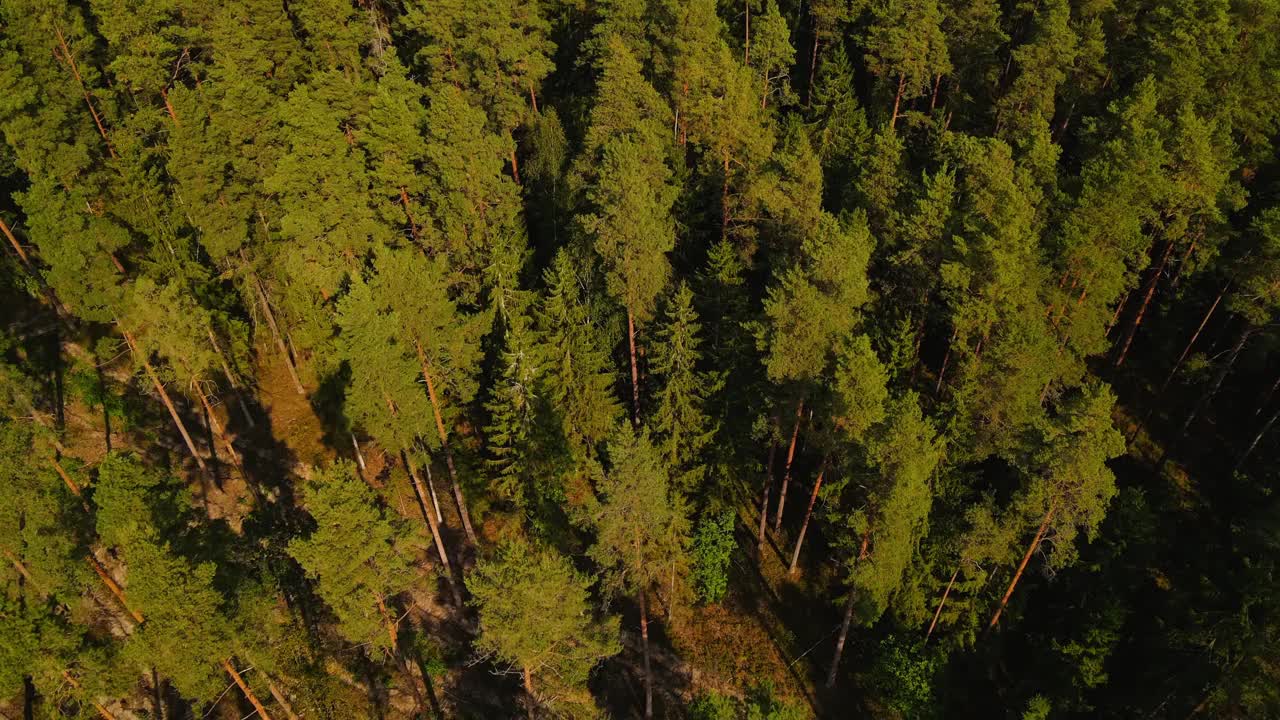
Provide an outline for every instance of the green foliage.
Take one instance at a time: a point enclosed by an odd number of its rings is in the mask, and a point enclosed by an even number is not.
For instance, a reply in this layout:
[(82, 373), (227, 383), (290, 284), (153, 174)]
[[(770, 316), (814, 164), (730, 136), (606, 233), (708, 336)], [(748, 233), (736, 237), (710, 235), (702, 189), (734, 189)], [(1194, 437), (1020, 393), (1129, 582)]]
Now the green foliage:
[(552, 549), (533, 547), (520, 540), (503, 544), (492, 559), (481, 561), (466, 582), (480, 617), (480, 634), (475, 645), (518, 671), (530, 674), (536, 694), (553, 708), (560, 703), (581, 702), (588, 677), (598, 662), (619, 652), (617, 617), (595, 620), (589, 597), (590, 578), (574, 569), (567, 558)]
[(917, 641), (891, 636), (881, 641), (870, 675), (879, 696), (884, 703), (904, 718), (928, 718), (938, 716), (938, 706), (935, 697), (935, 686), (939, 678), (942, 658), (927, 649)]
[(384, 652), (391, 648), (386, 626), (389, 621), (380, 607), (407, 588), (412, 579), (410, 568), (414, 553), (406, 531), (398, 520), (388, 517), (367, 485), (359, 479), (351, 463), (337, 463), (317, 473), (308, 486), (304, 505), (315, 522), (315, 528), (307, 537), (290, 540), (288, 551), (316, 583), (318, 593), (336, 616), (340, 633), (351, 643), (366, 643)]
[(730, 561), (737, 544), (734, 535), (735, 515), (732, 511), (708, 512), (699, 519), (693, 541), (693, 564), (692, 571), (696, 595), (702, 603), (716, 603), (723, 599), (728, 587)]

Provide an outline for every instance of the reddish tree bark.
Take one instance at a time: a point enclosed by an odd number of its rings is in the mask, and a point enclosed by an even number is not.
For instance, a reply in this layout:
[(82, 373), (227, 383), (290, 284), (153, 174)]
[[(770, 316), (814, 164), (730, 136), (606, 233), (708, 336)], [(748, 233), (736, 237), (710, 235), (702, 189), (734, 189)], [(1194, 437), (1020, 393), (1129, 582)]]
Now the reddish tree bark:
[(798, 560), (811, 518), (825, 475), (829, 458), (824, 457), (820, 465), (819, 471), (815, 480), (811, 495), (791, 559), (788, 573), (794, 577), (798, 568)]
[(460, 486), (452, 452), (448, 440), (448, 435), (442, 418), (441, 407), (436, 391), (429, 364), (420, 342), (414, 342), (418, 354), (432, 407), (435, 423), (450, 476), (452, 490), (467, 538), (473, 546), (478, 544), (477, 538), (473, 529), (466, 502)]
[(84, 83), (73, 55), (66, 42), (61, 29), (55, 26), (55, 30), (62, 52), (62, 60), (67, 63), (80, 89), (95, 123), (105, 143), (109, 153), (113, 159), (118, 157), (115, 152), (103, 123), (93, 103), (89, 92)]
[(222, 660), (222, 666), (230, 676), (255, 709), (258, 715), (264, 720), (270, 720), (270, 715), (251, 689), (244, 681), (240, 674), (231, 663), (229, 659)]
[(791, 473), (803, 411), (804, 401), (802, 397), (797, 404), (795, 421), (784, 468), (784, 476), (779, 495), (779, 501), (776, 513), (774, 531), (778, 533), (780, 529)]
[(640, 424), (640, 409), (639, 398), (637, 352), (636, 350), (634, 317), (630, 306), (627, 310), (629, 352), (633, 411), (633, 423), (637, 428)]
[(1042, 540), (1056, 510), (1056, 502), (1050, 505), (1031, 543), (1021, 561), (989, 624), (988, 629), (994, 628), (998, 622), (1032, 556)]
[(645, 703), (644, 716), (647, 720), (652, 718), (652, 679), (648, 627), (647, 600), (645, 590), (640, 590), (639, 595), (640, 621), (643, 657)]
[(944, 593), (940, 601), (927, 631), (925, 641), (928, 641), (937, 624), (946, 601), (953, 587), (961, 568), (957, 567), (944, 591)]
[(1228, 282), (1219, 293), (1188, 342), (1178, 359), (1163, 383), (1161, 387), (1161, 394), (1166, 389), (1188, 355), (1196, 341), (1219, 305), (1231, 283)]
[(31, 262), (29, 257), (7, 224), (0, 217), (0, 230), (6, 237), (17, 255), (24, 265), (30, 270), (31, 268)]
[(1159, 280), (1171, 255), (1174, 243), (1168, 242), (1164, 251), (1148, 282), (1143, 296), (1142, 303), (1128, 330), (1124, 343), (1115, 362), (1116, 367), (1121, 366), (1126, 358), (1137, 331), (1143, 319), (1158, 285)]

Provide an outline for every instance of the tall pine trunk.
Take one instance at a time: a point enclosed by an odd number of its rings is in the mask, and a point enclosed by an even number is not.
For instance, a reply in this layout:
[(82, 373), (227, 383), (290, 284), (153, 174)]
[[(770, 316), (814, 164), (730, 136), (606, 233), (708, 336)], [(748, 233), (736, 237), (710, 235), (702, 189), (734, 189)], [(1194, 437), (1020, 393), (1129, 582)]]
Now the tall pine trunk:
[(525, 666), (522, 670), (523, 682), (524, 688), (528, 697), (528, 714), (531, 719), (536, 717), (535, 711), (538, 704), (532, 681), (530, 670)]
[(270, 720), (270, 715), (251, 689), (244, 681), (240, 674), (231, 663), (229, 659), (222, 660), (222, 666), (231, 677), (235, 683), (250, 702), (259, 716), (264, 720)]
[(287, 698), (274, 681), (264, 672), (263, 675), (267, 677), (267, 682), (269, 691), (272, 696), (280, 706), (289, 720), (301, 720), (292, 707)]
[(640, 422), (640, 408), (639, 399), (637, 355), (635, 337), (635, 326), (633, 313), (630, 307), (627, 307), (628, 337), (632, 395), (633, 423), (638, 429)]
[(1052, 502), (1049, 507), (1032, 541), (1022, 559), (989, 624), (988, 631), (996, 626), (1032, 556), (1042, 540), (1056, 510), (1056, 502)]
[[(851, 586), (846, 602), (845, 610), (834, 651), (833, 658), (826, 681), (826, 688), (834, 687), (845, 643), (855, 608), (855, 593)], [(855, 566), (867, 557), (870, 538), (870, 529), (864, 533), (858, 554), (855, 560)]]
[(960, 571), (960, 567), (957, 568), (950, 579), (935, 612), (926, 634), (925, 643), (929, 640), (937, 624), (943, 609)]
[(29, 257), (7, 224), (0, 217), (0, 231), (5, 235), (14, 251), (28, 271), (32, 271), (32, 264)]
[(811, 105), (813, 87), (816, 79), (816, 66), (819, 50), (820, 40), (815, 17), (814, 22), (814, 34), (809, 71), (808, 83), (806, 89), (806, 97), (805, 101), (806, 107)]
[(62, 60), (66, 62), (82, 94), (97, 128), (106, 145), (110, 156), (114, 159), (118, 157), (112, 145), (100, 116), (95, 107), (89, 92), (85, 85), (73, 55), (60, 28), (54, 27), (62, 53)]
[(1211, 387), (1200, 400), (1187, 418), (1181, 430), (1181, 435), (1185, 435), (1196, 418), (1207, 406), (1220, 389), (1222, 385), (1252, 333), (1254, 329), (1251, 323), (1246, 322), (1245, 326), (1232, 349), (1227, 360), (1217, 374)]
[(1276, 422), (1278, 417), (1280, 417), (1280, 410), (1279, 408), (1261, 428), (1252, 441), (1246, 450), (1239, 459), (1236, 465), (1236, 471), (1241, 468), (1265, 435)]
[(251, 279), (263, 313), (278, 349), (285, 363), (292, 382), (298, 395), (306, 396), (306, 391), (299, 378), (294, 361), (277, 323), (266, 294), (265, 290), (256, 276), (252, 276)]
[(1121, 366), (1126, 358), (1134, 338), (1148, 308), (1157, 287), (1162, 274), (1174, 247), (1174, 243), (1170, 241), (1166, 246), (1164, 251), (1147, 284), (1140, 307), (1128, 329), (1125, 340), (1115, 362), (1116, 367)]
[(845, 606), (844, 612), (830, 668), (826, 680), (826, 688), (833, 688), (835, 684), (839, 667), (855, 607), (855, 594), (850, 590)]
[(648, 719), (652, 718), (652, 679), (650, 653), (648, 629), (648, 619), (646, 591), (642, 589), (639, 593), (639, 603), (644, 675), (644, 689), (645, 699), (644, 718)]
[(429, 364), (420, 342), (414, 342), (418, 354), (433, 410), (434, 419), (450, 476), (452, 492), (456, 502), (465, 533), (470, 543), (474, 546), (478, 544), (458, 477), (451, 448), (448, 441), (448, 435), (443, 421), (440, 402), (436, 392)]
[(890, 129), (894, 129), (896, 125), (896, 121), (899, 116), (900, 101), (902, 96), (905, 85), (905, 76), (900, 75), (896, 93), (890, 125)]
[[(773, 478), (774, 463), (777, 447), (776, 438), (770, 440), (770, 448), (768, 454), (762, 494), (758, 532), (758, 552), (762, 557), (765, 543), (769, 502)], [(776, 416), (772, 427), (776, 430)]]
[(460, 609), (464, 607), (461, 593), (455, 582), (450, 561), (444, 545), (439, 526), (427, 506), (426, 499), (415, 467), (409, 458), (408, 453), (402, 450), (402, 458), (410, 477), (423, 517), (427, 521), (446, 581), (456, 605)]
[(206, 328), (212, 348), (217, 356), (225, 376), (237, 399), (240, 408), (248, 427), (254, 428), (256, 423), (245, 402), (242, 389), (223, 352), (212, 328)]
[(828, 459), (824, 456), (812, 490), (811, 495), (791, 559), (788, 573), (794, 577), (798, 568), (798, 560), (811, 518), (825, 475)]
[(88, 561), (95, 572), (122, 607), (139, 625), (145, 621), (142, 613), (132, 608), (127, 601), (122, 589), (108, 573), (91, 551), (87, 556)]
[(1169, 373), (1161, 387), (1161, 394), (1166, 389), (1187, 357), (1196, 341), (1219, 305), (1229, 287), (1230, 281), (1221, 290), (1208, 310)]
[(131, 334), (122, 328), (121, 332), (127, 344), (134, 355), (143, 365), (145, 371), (164, 404), (189, 451), (196, 463), (201, 473), (207, 477), (209, 473), (206, 464), (196, 448), (194, 442), (169, 395), (160, 381), (149, 360), (139, 350)]
[(797, 404), (795, 421), (784, 468), (784, 475), (779, 494), (779, 500), (775, 518), (775, 533), (780, 531), (792, 467), (795, 454), (802, 417), (804, 404), (804, 400), (802, 397)]

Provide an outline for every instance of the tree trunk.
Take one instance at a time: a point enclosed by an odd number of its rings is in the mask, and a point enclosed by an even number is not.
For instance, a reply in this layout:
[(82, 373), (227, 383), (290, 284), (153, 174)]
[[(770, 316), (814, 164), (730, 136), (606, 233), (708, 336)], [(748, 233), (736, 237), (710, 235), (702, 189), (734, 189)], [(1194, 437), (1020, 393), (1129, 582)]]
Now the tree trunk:
[(1147, 284), (1140, 307), (1127, 332), (1125, 341), (1115, 362), (1115, 366), (1119, 367), (1123, 364), (1134, 338), (1156, 289), (1160, 278), (1172, 252), (1174, 243), (1168, 242), (1160, 260)]
[(638, 369), (635, 336), (635, 325), (632, 310), (628, 306), (627, 311), (628, 333), (629, 351), (633, 408), (633, 424), (638, 428), (640, 424), (640, 412), (638, 378)]
[(936, 107), (942, 76), (941, 72), (935, 76), (935, 80), (930, 102), (930, 112), (932, 113)]
[(650, 655), (646, 594), (645, 590), (640, 590), (639, 595), (640, 621), (642, 644), (644, 676), (644, 687), (645, 699), (644, 718), (648, 719), (652, 718), (652, 679)]
[(402, 451), (402, 457), (414, 488), (424, 518), (427, 522), (441, 563), (446, 581), (456, 605), (460, 609), (464, 608), (461, 594), (456, 584), (452, 573), (451, 564), (444, 546), (439, 527), (426, 505), (426, 500), (415, 467), (409, 459), (407, 452)]
[(223, 353), (212, 328), (206, 328), (213, 349), (219, 360), (225, 377), (235, 394), (240, 408), (248, 427), (253, 428), (256, 424), (244, 400), (241, 387)]
[(1209, 309), (1206, 313), (1162, 385), (1160, 391), (1162, 393), (1166, 390), (1171, 381), (1188, 355), (1196, 341), (1219, 305), (1231, 282), (1227, 282), (1217, 296)]
[(1261, 428), (1252, 441), (1246, 450), (1239, 459), (1236, 465), (1236, 470), (1239, 470), (1257, 446), (1263, 437), (1271, 428), (1276, 422), (1278, 417), (1280, 417), (1280, 410), (1279, 408)]
[(744, 0), (745, 19), (744, 34), (744, 56), (743, 61), (744, 65), (749, 64), (750, 38), (750, 0)]
[(239, 453), (234, 447), (222, 424), (217, 418), (212, 407), (198, 381), (192, 384), (196, 393), (209, 419), (210, 426), (224, 446), (233, 464), (242, 475), (244, 476), (243, 461)]
[(354, 433), (349, 431), (350, 438), (352, 442), (355, 455), (360, 468), (362, 472), (367, 470), (366, 463), (358, 442)]
[(845, 609), (835, 647), (833, 659), (826, 680), (826, 687), (829, 689), (834, 687), (840, 662), (855, 608), (855, 599), (852, 589), (846, 601)]
[(164, 105), (176, 128), (181, 124), (174, 108), (170, 100), (166, 89), (162, 88), (160, 92)]
[(817, 28), (815, 23), (810, 66), (808, 82), (806, 89), (806, 98), (805, 103), (807, 107), (811, 105), (812, 96), (812, 92), (816, 77), (816, 64), (819, 50), (820, 40)]
[(414, 241), (419, 241), (419, 231), (409, 205), (409, 200), (406, 188), (401, 185), (400, 192), (400, 197), (405, 213), (410, 225), (411, 235)]
[(87, 556), (87, 559), (96, 573), (124, 609), (140, 624), (144, 622), (144, 616), (139, 612), (130, 607), (122, 590), (118, 584), (110, 576), (91, 551)]
[(890, 128), (893, 129), (896, 125), (896, 121), (899, 116), (900, 101), (902, 96), (905, 84), (905, 76), (900, 75), (893, 108), (893, 112), (891, 117)]
[(957, 567), (950, 580), (939, 603), (926, 634), (925, 642), (927, 643), (938, 622), (946, 601), (951, 591), (960, 571), (960, 567)]
[(804, 400), (802, 397), (797, 404), (795, 421), (784, 468), (784, 476), (780, 489), (778, 506), (776, 511), (774, 531), (779, 533), (791, 474), (792, 465), (797, 445), (798, 435), (803, 413)]
[[(773, 476), (774, 460), (776, 455), (777, 445), (776, 439), (771, 439), (766, 466), (766, 471), (763, 486), (758, 533), (758, 553), (763, 556), (767, 523), (768, 509)], [(776, 429), (776, 417), (773, 425)]]
[(994, 628), (998, 622), (1032, 556), (1039, 545), (1051, 521), (1056, 509), (1056, 502), (1050, 505), (1032, 541), (1022, 559), (988, 626), (988, 630)]
[(130, 333), (122, 328), (121, 331), (131, 351), (142, 363), (147, 373), (185, 443), (191, 455), (195, 460), (202, 474), (208, 476), (209, 472), (204, 460), (197, 451), (193, 441), (171, 399), (147, 358), (140, 353), (134, 340)]
[(222, 666), (240, 689), (263, 720), (270, 720), (270, 716), (265, 708), (256, 696), (242, 678), (240, 674), (231, 663), (229, 659), (222, 660)]
[(6, 237), (19, 258), (29, 271), (32, 271), (32, 264), (29, 257), (7, 224), (0, 217), (0, 230)]
[(97, 128), (105, 143), (110, 156), (114, 159), (118, 157), (115, 152), (103, 123), (93, 103), (74, 58), (66, 42), (61, 29), (55, 26), (55, 32), (62, 50), (64, 60), (69, 67), (80, 89)]
[[(115, 716), (101, 704), (94, 700), (90, 700), (91, 703), (99, 713), (104, 720), (115, 720)], [(82, 686), (67, 670), (63, 670), (62, 675), (71, 687), (77, 690), (82, 690)]]
[(263, 673), (267, 678), (267, 682), (269, 691), (272, 696), (280, 706), (289, 720), (301, 720), (292, 708), (287, 698), (274, 681), (270, 677)]
[(1185, 421), (1181, 431), (1181, 436), (1185, 434), (1196, 418), (1204, 409), (1219, 390), (1253, 331), (1252, 324), (1246, 323), (1226, 362), (1216, 376), (1210, 389), (1201, 399)]
[(426, 485), (431, 499), (437, 522), (443, 523), (443, 519), (438, 500), (437, 494), (434, 488), (434, 483), (430, 466), (428, 463), (425, 467), (427, 477)]
[(1130, 290), (1117, 306), (1112, 318), (1106, 328), (1105, 335), (1109, 338), (1110, 333), (1118, 321), (1127, 305), (1133, 294)]
[(516, 150), (514, 146), (510, 152), (510, 160), (512, 165), (513, 177), (514, 181), (518, 186), (522, 184), (520, 178)]
[(1260, 415), (1276, 392), (1280, 387), (1280, 375), (1278, 375), (1276, 380), (1264, 395), (1255, 412), (1255, 416)]
[(537, 703), (537, 699), (532, 682), (530, 670), (526, 667), (522, 668), (523, 684), (528, 697), (529, 705), (529, 717), (534, 719)]
[(399, 649), (399, 643), (396, 625), (391, 616), (383, 597), (376, 592), (374, 592), (375, 601), (387, 631), (393, 654), (398, 655)]
[(949, 364), (952, 348), (957, 337), (958, 333), (958, 329), (954, 329), (950, 338), (938, 373), (938, 377), (935, 389), (935, 396), (939, 396), (943, 385), (945, 376), (945, 372)]
[(460, 486), (452, 452), (448, 442), (448, 436), (443, 422), (440, 403), (437, 395), (427, 359), (420, 343), (415, 341), (415, 347), (418, 354), (433, 410), (434, 418), (449, 474), (453, 493), (467, 538), (473, 546), (478, 545), (477, 539), (472, 526), (466, 502)]
[(531, 81), (529, 84), (529, 91), (531, 102), (532, 109), (535, 115), (539, 114), (539, 109), (535, 89)]
[(288, 372), (298, 394), (305, 397), (306, 391), (300, 380), (291, 354), (278, 327), (274, 314), (270, 307), (266, 293), (259, 280), (255, 276), (251, 278), (266, 320), (280, 353), (285, 361)]
[(728, 225), (730, 221), (729, 206), (729, 186), (730, 156), (727, 149), (723, 152), (722, 165), (723, 171), (721, 201), (722, 209), (722, 216), (721, 241), (727, 240)]
[(70, 491), (74, 495), (80, 500), (82, 507), (86, 513), (90, 512), (90, 508), (83, 496), (81, 488), (54, 457), (51, 460), (53, 466)]
[(792, 577), (797, 573), (798, 565), (798, 560), (820, 489), (824, 480), (828, 459), (824, 457), (814, 484), (811, 495), (791, 559), (789, 573)]

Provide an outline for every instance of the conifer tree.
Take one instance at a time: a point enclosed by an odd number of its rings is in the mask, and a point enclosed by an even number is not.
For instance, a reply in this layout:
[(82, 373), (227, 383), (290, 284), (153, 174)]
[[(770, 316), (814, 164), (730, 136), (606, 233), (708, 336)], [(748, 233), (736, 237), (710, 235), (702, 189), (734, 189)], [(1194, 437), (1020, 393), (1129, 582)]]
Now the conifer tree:
[(656, 406), (650, 422), (656, 439), (655, 443), (664, 456), (665, 461), (675, 474), (673, 481), (682, 492), (689, 493), (698, 488), (702, 481), (705, 470), (700, 461), (701, 455), (716, 434), (716, 429), (706, 411), (707, 399), (719, 390), (718, 382), (697, 370), (702, 357), (701, 325), (692, 304), (692, 293), (685, 284), (680, 284), (667, 302), (661, 327), (656, 334), (651, 370), (662, 384), (655, 394)]
[(509, 541), (500, 546), (492, 559), (481, 561), (466, 582), (480, 616), (480, 633), (476, 647), (493, 655), (522, 675), (525, 689), (533, 706), (545, 705), (554, 712), (576, 715), (594, 712), (594, 704), (584, 686), (596, 663), (619, 652), (617, 618), (594, 619), (589, 596), (590, 577), (576, 571), (566, 557), (549, 548), (534, 547), (523, 541)]
[[(606, 572), (605, 581), (611, 589), (638, 596), (645, 674), (645, 718), (653, 716), (653, 681), (651, 669), (648, 631), (650, 595), (657, 586), (671, 587), (686, 573), (689, 524), (684, 498), (671, 485), (668, 471), (646, 434), (639, 434), (623, 426), (608, 444), (609, 467), (598, 485), (599, 500), (590, 511), (590, 521), (598, 537), (589, 554)], [(668, 596), (668, 605), (677, 599)]]

